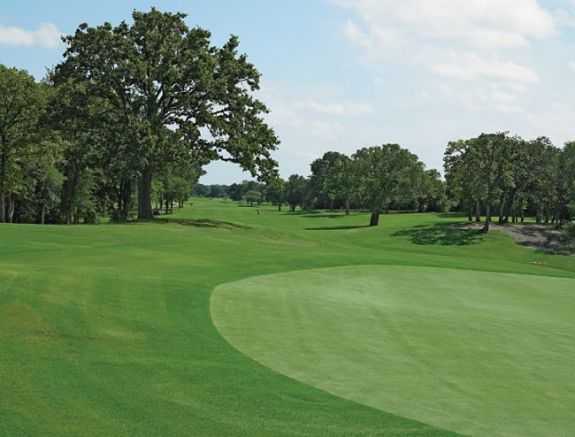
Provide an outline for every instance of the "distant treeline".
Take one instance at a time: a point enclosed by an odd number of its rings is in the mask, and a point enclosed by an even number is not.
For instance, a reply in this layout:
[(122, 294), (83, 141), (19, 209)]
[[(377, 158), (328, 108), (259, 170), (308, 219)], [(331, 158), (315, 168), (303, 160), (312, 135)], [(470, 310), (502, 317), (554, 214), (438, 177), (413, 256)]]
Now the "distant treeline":
[(526, 216), (535, 217), (537, 223), (550, 223), (561, 226), (575, 218), (575, 143), (568, 143), (562, 148), (553, 145), (547, 137), (541, 137), (530, 141), (504, 133), (495, 133), (449, 143), (444, 154), (444, 179), (437, 170), (428, 170), (417, 156), (396, 144), (389, 144), (361, 149), (349, 156), (336, 152), (330, 152), (311, 163), (311, 176), (292, 175), (286, 180), (277, 178), (266, 184), (250, 182), (228, 186), (197, 186), (195, 194), (211, 197), (229, 197), (235, 200), (248, 199), (251, 203), (267, 200), (281, 208), (286, 203), (292, 211), (298, 208), (311, 209), (315, 208), (342, 209), (349, 213), (351, 209), (362, 209), (371, 211), (370, 225), (378, 225), (380, 213), (392, 210), (431, 211), (463, 211), (471, 221), (484, 222), (484, 230), (488, 231), (495, 217), (499, 224), (524, 222)]

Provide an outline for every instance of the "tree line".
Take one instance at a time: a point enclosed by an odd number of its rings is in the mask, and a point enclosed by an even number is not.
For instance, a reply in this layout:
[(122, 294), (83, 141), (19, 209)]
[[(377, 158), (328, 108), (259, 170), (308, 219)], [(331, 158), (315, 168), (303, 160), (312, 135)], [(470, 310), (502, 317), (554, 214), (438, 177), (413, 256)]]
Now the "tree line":
[(488, 231), (494, 215), (500, 224), (511, 222), (515, 223), (524, 221), (526, 215), (535, 216), (537, 223), (552, 223), (560, 226), (573, 219), (575, 212), (575, 143), (567, 143), (564, 148), (556, 147), (546, 136), (529, 141), (516, 136), (509, 136), (506, 132), (505, 133), (483, 134), (476, 138), (451, 142), (447, 147), (444, 158), (446, 180), (449, 191), (459, 210), (466, 211), (470, 221), (480, 222), (483, 214), (485, 217), (484, 230)]
[(311, 174), (308, 178), (295, 174), (290, 176), (287, 180), (275, 179), (268, 188), (270, 200), (279, 206), (286, 203), (293, 212), (299, 207), (310, 208), (343, 209), (347, 215), (353, 209), (364, 209), (370, 212), (370, 226), (378, 226), (381, 213), (387, 213), (391, 210), (441, 211), (448, 209), (445, 183), (438, 171), (426, 168), (416, 155), (396, 144), (385, 144), (381, 146), (361, 148), (350, 156), (337, 152), (329, 151), (311, 164)]
[[(566, 224), (575, 217), (575, 142), (558, 148), (546, 137), (527, 140), (501, 132), (450, 142), (444, 152), (444, 175), (426, 167), (416, 155), (397, 144), (361, 148), (349, 156), (332, 150), (312, 163), (310, 177), (295, 174), (284, 180), (277, 175), (277, 164), (271, 157), (279, 142), (273, 130), (263, 121), (268, 108), (253, 95), (259, 87), (260, 74), (244, 54), (240, 54), (238, 37), (233, 36), (221, 47), (213, 46), (208, 30), (186, 26), (184, 13), (163, 13), (153, 8), (148, 12), (134, 12), (131, 24), (89, 26), (82, 23), (73, 35), (65, 36), (63, 60), (39, 82), (24, 71), (0, 65), (0, 222), (61, 223), (92, 223), (103, 215), (120, 222), (134, 218), (148, 220), (183, 204), (189, 196), (227, 197), (253, 205), (268, 201), (282, 208), (316, 208), (370, 211), (369, 225), (378, 226), (381, 214), (392, 210), (427, 211), (461, 211), (488, 231), (492, 221), (518, 223), (532, 215), (538, 223)], [(214, 160), (233, 162), (259, 179), (239, 184), (206, 186), (197, 183), (205, 165)]]
[(188, 198), (205, 165), (214, 160), (233, 162), (259, 178), (275, 177), (277, 164), (270, 155), (279, 143), (276, 135), (263, 119), (268, 110), (253, 94), (259, 87), (260, 73), (239, 50), (239, 39), (233, 35), (222, 47), (213, 46), (208, 30), (186, 26), (184, 13), (165, 13), (152, 9), (148, 12), (134, 12), (131, 24), (123, 22), (116, 26), (106, 23), (94, 27), (82, 23), (73, 34), (63, 38), (66, 48), (62, 60), (40, 83), (26, 72), (0, 65), (0, 222), (63, 223), (95, 222), (98, 216), (106, 215), (117, 221), (126, 221), (133, 215), (142, 220), (148, 220), (161, 211), (169, 212)]
[[(371, 213), (369, 223), (372, 227), (378, 225), (381, 213), (392, 210), (427, 211), (463, 211), (470, 221), (481, 222), (484, 231), (488, 231), (495, 218), (499, 224), (524, 222), (526, 216), (534, 216), (537, 223), (550, 223), (561, 227), (575, 218), (575, 143), (568, 143), (562, 148), (555, 146), (546, 136), (530, 140), (501, 133), (483, 134), (475, 138), (450, 142), (444, 152), (444, 177), (436, 170), (426, 168), (416, 155), (396, 144), (389, 144), (359, 149), (350, 156), (337, 152), (329, 151), (311, 164), (311, 175), (307, 177), (295, 174), (285, 180), (277, 178), (266, 184), (242, 184), (246, 191), (258, 190), (261, 198), (282, 207), (286, 203), (293, 212), (299, 207), (305, 209), (343, 209), (348, 215), (351, 209), (367, 210)], [(233, 197), (233, 186), (227, 188), (228, 197)]]

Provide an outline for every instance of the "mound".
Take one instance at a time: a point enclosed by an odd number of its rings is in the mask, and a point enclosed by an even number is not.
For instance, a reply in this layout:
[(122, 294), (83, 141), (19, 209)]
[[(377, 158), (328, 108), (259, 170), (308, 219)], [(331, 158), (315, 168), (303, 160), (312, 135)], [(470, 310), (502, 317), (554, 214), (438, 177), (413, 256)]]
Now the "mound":
[(211, 310), (213, 322), (224, 337), (240, 351), (276, 371), (344, 398), (446, 429), (472, 435), (510, 436), (570, 435), (575, 421), (575, 380), (571, 377), (575, 358), (575, 328), (573, 321), (575, 302), (575, 280), (525, 275), (393, 266), (361, 266), (301, 271), (252, 278), (219, 286), (212, 295)]

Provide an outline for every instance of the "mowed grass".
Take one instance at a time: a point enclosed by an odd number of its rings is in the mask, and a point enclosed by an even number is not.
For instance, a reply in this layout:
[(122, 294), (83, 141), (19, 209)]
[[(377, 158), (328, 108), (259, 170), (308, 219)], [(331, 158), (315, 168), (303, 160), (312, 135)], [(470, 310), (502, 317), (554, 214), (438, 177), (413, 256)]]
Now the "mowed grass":
[[(58, 226), (0, 225), (0, 436), (286, 436), (291, 435), (378, 436), (451, 436), (444, 428), (343, 398), (284, 375), (239, 352), (222, 337), (211, 320), (210, 299), (216, 286), (257, 276), (330, 267), (357, 266), (411, 266), (508, 273), (555, 278), (575, 278), (575, 257), (554, 257), (515, 245), (509, 237), (497, 233), (484, 237), (472, 231), (448, 226), (461, 218), (428, 214), (394, 214), (382, 217), (382, 225), (376, 229), (365, 228), (366, 214), (299, 213), (291, 214), (266, 207), (257, 210), (218, 200), (196, 200), (167, 221), (147, 224), (84, 226)], [(539, 414), (544, 415), (548, 406), (542, 401)]]
[(254, 277), (219, 286), (212, 297), (212, 315), (218, 330), (236, 347), (259, 362), (293, 378), (347, 399), (443, 428), (475, 436), (565, 436), (573, 433), (575, 420), (575, 381), (572, 376), (575, 359), (575, 326), (573, 322), (575, 303), (575, 279), (406, 266), (354, 266), (307, 270)]

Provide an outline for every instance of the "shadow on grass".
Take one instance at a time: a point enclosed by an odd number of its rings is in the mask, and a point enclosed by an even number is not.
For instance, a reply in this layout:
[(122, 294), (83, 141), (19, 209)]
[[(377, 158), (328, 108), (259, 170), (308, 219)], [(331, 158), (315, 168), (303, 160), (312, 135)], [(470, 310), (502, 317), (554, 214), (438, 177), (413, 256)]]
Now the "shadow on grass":
[(294, 211), (288, 210), (290, 211), (283, 212), (282, 215), (295, 216), (309, 216), (319, 214), (321, 213), (321, 211), (311, 210), (298, 210)]
[(344, 214), (346, 213), (313, 213), (315, 214), (310, 214), (300, 215), (300, 217), (305, 218), (326, 218), (333, 219), (346, 217), (350, 217), (351, 215), (352, 214), (346, 215)]
[(347, 230), (356, 229), (367, 228), (370, 226), (368, 225), (349, 225), (345, 226), (341, 226), (323, 227), (311, 227), (305, 228), (305, 230), (310, 231), (324, 231), (343, 230)]
[(437, 216), (441, 218), (463, 218), (467, 219), (468, 217), (468, 215), (464, 213), (458, 212), (446, 212), (442, 213), (436, 213)]
[(152, 223), (163, 224), (177, 224), (187, 226), (210, 228), (233, 229), (250, 229), (250, 227), (248, 226), (235, 223), (217, 220), (209, 219), (196, 219), (174, 218), (156, 218)]
[(432, 245), (455, 246), (461, 246), (479, 243), (483, 239), (484, 235), (479, 229), (468, 229), (464, 224), (457, 224), (445, 223), (426, 226), (427, 225), (421, 225), (408, 229), (396, 232), (391, 236), (398, 237), (408, 237), (412, 243), (419, 245)]

